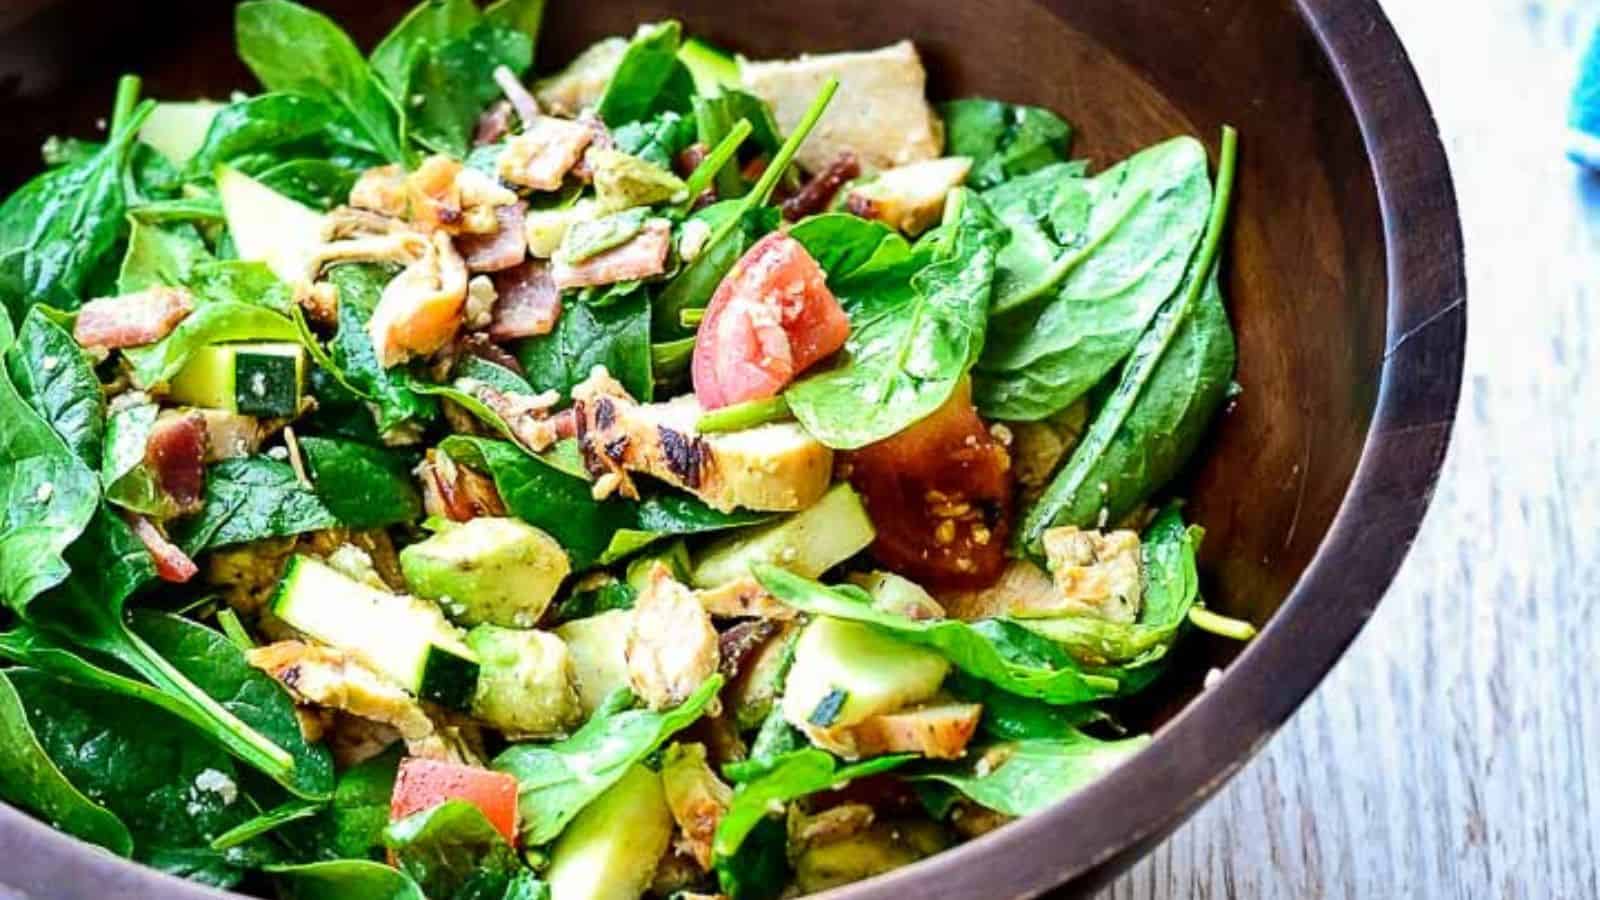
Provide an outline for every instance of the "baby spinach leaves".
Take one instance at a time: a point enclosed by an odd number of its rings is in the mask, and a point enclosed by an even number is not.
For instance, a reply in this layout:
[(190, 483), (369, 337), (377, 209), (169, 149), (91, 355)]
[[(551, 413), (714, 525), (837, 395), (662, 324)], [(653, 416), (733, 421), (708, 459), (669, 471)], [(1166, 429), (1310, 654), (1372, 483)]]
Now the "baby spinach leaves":
[[(1060, 411), (1079, 398), (1127, 356), (1155, 314), (1179, 286), (1204, 231), (1211, 195), (1205, 150), (1199, 142), (1185, 136), (1151, 148), (1092, 178), (1057, 177), (1053, 186), (1014, 181), (990, 193), (1000, 215), (1018, 236), (1001, 258), (1002, 272), (989, 342), (976, 370), (975, 395), (980, 411), (993, 418), (1034, 421)], [(1019, 253), (1035, 253), (1040, 247), (1054, 259), (1041, 269), (1035, 256), (1019, 263)]]
[(334, 107), (349, 117), (362, 139), (387, 161), (403, 163), (409, 159), (401, 138), (401, 113), (348, 36), (326, 16), (288, 0), (250, 0), (237, 6), (235, 19), (237, 48), (240, 57), (268, 90), (301, 95)]
[(126, 825), (115, 815), (80, 792), (59, 769), (36, 738), (21, 698), (4, 670), (0, 670), (0, 798), (29, 811), (67, 833), (123, 856), (132, 853), (132, 837)]
[(635, 290), (606, 305), (577, 302), (567, 302), (555, 327), (549, 334), (523, 340), (516, 346), (515, 352), (529, 382), (539, 390), (556, 390), (569, 399), (572, 387), (587, 378), (595, 366), (602, 365), (636, 398), (648, 401), (653, 395), (652, 359), (650, 337), (651, 303), (643, 291)]
[(1051, 111), (1037, 107), (1009, 104), (989, 99), (969, 98), (945, 103), (939, 108), (945, 122), (947, 155), (971, 157), (974, 165), (966, 183), (975, 190), (984, 190), (1066, 159), (1072, 135), (1071, 126)]
[(413, 878), (429, 897), (443, 898), (503, 896), (512, 881), (531, 876), (514, 849), (487, 819), (479, 807), (463, 800), (452, 800), (394, 822), (385, 830), (384, 839), (399, 868)]
[(520, 784), (519, 805), (523, 845), (536, 847), (555, 839), (580, 810), (623, 776), (627, 770), (663, 745), (674, 734), (694, 723), (721, 687), (722, 676), (712, 676), (680, 705), (665, 711), (626, 708), (631, 699), (624, 691), (609, 699), (573, 736), (551, 745), (521, 744), (509, 748), (494, 760), (492, 768), (515, 776)]
[(1205, 428), (1225, 398), (1234, 367), (1236, 351), (1217, 280), (1217, 258), (1233, 182), (1237, 147), (1237, 135), (1231, 128), (1224, 131), (1217, 186), (1203, 240), (1181, 286), (1138, 341), (1109, 398), (1101, 406), (1068, 461), (1024, 519), (1014, 538), (1018, 550), (1037, 555), (1042, 531), (1054, 525), (1093, 527), (1120, 520), (1169, 480), (1198, 445)]
[(642, 26), (629, 44), (597, 106), (598, 115), (609, 126), (614, 128), (654, 117), (668, 111), (687, 116), (692, 110), (692, 99), (695, 93), (693, 78), (688, 69), (678, 58), (682, 29), (678, 22), (669, 20), (658, 24)]
[(340, 859), (312, 863), (268, 865), (263, 869), (273, 877), (281, 896), (289, 900), (427, 900), (420, 887), (408, 875), (382, 863), (359, 859)]
[(289, 464), (264, 456), (223, 460), (208, 470), (202, 509), (196, 516), (183, 520), (174, 530), (173, 537), (191, 557), (207, 550), (274, 537), (286, 536), (335, 527), (341, 523), (315, 491), (301, 482)]
[(394, 267), (365, 263), (338, 265), (328, 271), (328, 280), (337, 288), (339, 297), (338, 328), (325, 350), (304, 324), (303, 319), (297, 319), (301, 339), (311, 350), (318, 363), (352, 394), (370, 403), (380, 433), (389, 435), (437, 418), (438, 402), (412, 389), (409, 375), (403, 370), (388, 370), (379, 364), (367, 325), (385, 286), (395, 273)]
[(940, 782), (951, 786), (981, 806), (1009, 815), (1022, 816), (1045, 809), (1083, 787), (1148, 745), (1151, 739), (1146, 734), (1107, 742), (1075, 731), (1065, 738), (1023, 740), (974, 750), (964, 762), (925, 765), (908, 774), (909, 779)]
[(422, 514), (421, 499), (411, 479), (411, 464), (396, 451), (343, 440), (307, 436), (299, 441), (310, 476), (323, 505), (345, 526), (356, 529), (379, 528), (417, 520)]
[[(811, 236), (823, 258), (831, 264), (829, 283), (852, 322), (843, 365), (796, 381), (784, 394), (795, 417), (821, 442), (836, 449), (854, 449), (893, 435), (941, 407), (967, 372), (983, 345), (1000, 236), (980, 200), (960, 191), (947, 200), (954, 212), (950, 223), (923, 239), (915, 258), (929, 260), (918, 269), (903, 244), (874, 222), (846, 227), (838, 215), (815, 220), (832, 227), (796, 227), (798, 241)], [(873, 226), (877, 228), (876, 239), (863, 239)]]
[(870, 624), (900, 640), (937, 650), (961, 671), (1018, 695), (1064, 705), (1090, 702), (1116, 694), (1118, 682), (1113, 678), (1086, 672), (1062, 649), (1008, 620), (988, 620), (972, 623), (952, 619), (916, 620), (874, 608), (865, 592), (851, 585), (828, 587), (765, 563), (752, 566), (752, 573), (773, 596), (800, 611)]

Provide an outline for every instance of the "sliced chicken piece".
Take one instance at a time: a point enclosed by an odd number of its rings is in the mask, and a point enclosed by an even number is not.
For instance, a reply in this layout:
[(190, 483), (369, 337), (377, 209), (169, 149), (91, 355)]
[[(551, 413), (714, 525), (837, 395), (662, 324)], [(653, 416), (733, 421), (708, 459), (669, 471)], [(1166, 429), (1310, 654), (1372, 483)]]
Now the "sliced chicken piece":
[(886, 171), (875, 179), (852, 190), (846, 199), (846, 207), (850, 212), (863, 218), (878, 220), (909, 235), (918, 235), (939, 222), (943, 215), (946, 199), (950, 191), (964, 183), (972, 165), (972, 160), (965, 157), (949, 157), (913, 163)]
[(712, 864), (712, 843), (716, 829), (731, 804), (733, 790), (712, 771), (707, 761), (707, 751), (702, 743), (686, 743), (672, 745), (665, 752), (661, 767), (661, 778), (668, 806), (681, 833), (676, 847), (697, 861), (703, 871), (710, 871)]
[(1041, 538), (1057, 592), (1058, 603), (1052, 608), (1012, 609), (1012, 615), (1036, 617), (1067, 615), (1091, 615), (1116, 623), (1130, 623), (1136, 620), (1142, 605), (1143, 583), (1140, 541), (1136, 531), (1123, 530), (1106, 533), (1067, 526), (1046, 530)]
[(594, 138), (593, 130), (576, 121), (540, 115), (527, 125), (522, 133), (509, 138), (497, 162), (497, 173), (505, 182), (538, 191), (554, 191), (560, 189), (565, 178), (582, 157)]
[(771, 595), (753, 577), (733, 581), (715, 588), (698, 590), (697, 594), (703, 607), (715, 618), (737, 619), (758, 618), (764, 620), (785, 621), (797, 618), (797, 611)]
[(576, 263), (569, 263), (557, 258), (552, 269), (552, 275), (555, 285), (562, 290), (580, 287), (605, 285), (647, 278), (664, 273), (671, 244), (671, 226), (667, 220), (656, 218), (646, 221), (639, 233), (625, 243)]
[(774, 423), (736, 432), (702, 435), (695, 428), (702, 411), (692, 394), (661, 404), (639, 405), (604, 370), (600, 368), (574, 390), (577, 435), (586, 465), (600, 487), (603, 478), (625, 496), (638, 496), (628, 472), (642, 472), (695, 494), (713, 507), (725, 511), (741, 508), (768, 511), (798, 511), (816, 502), (828, 488), (832, 478), (833, 454), (795, 423)]
[(455, 336), (461, 324), (466, 298), (468, 273), (448, 234), (439, 231), (428, 244), (429, 250), (394, 278), (384, 289), (367, 327), (380, 365), (389, 368), (416, 356), (431, 354), (448, 344)]
[(624, 650), (630, 684), (634, 692), (653, 709), (666, 709), (679, 705), (704, 682), (717, 672), (719, 657), (718, 635), (708, 615), (687, 587), (674, 580), (666, 566), (657, 564), (648, 575), (648, 582), (637, 598)]
[(423, 741), (434, 734), (435, 726), (416, 698), (353, 655), (337, 649), (298, 641), (282, 641), (247, 651), (246, 658), (250, 664), (264, 671), (284, 685), (299, 702), (330, 708), (394, 727), (408, 743)]
[(367, 169), (358, 177), (349, 194), (349, 206), (361, 209), (368, 210), (402, 220), (407, 216), (409, 204), (407, 190), (406, 171), (398, 163)]
[(1049, 574), (1030, 560), (1014, 560), (1007, 563), (996, 583), (981, 589), (940, 592), (936, 598), (951, 618), (967, 621), (974, 621), (1011, 615), (1014, 610), (1052, 608), (1059, 605), (1057, 589)]
[(874, 716), (848, 729), (855, 751), (859, 756), (868, 757), (896, 753), (915, 753), (933, 759), (957, 759), (964, 755), (967, 746), (975, 732), (982, 714), (982, 707), (978, 704), (945, 703)]
[(73, 327), (74, 338), (82, 347), (107, 350), (147, 345), (166, 337), (195, 307), (187, 291), (178, 288), (154, 287), (146, 290), (114, 297), (90, 300), (79, 311)]
[(938, 156), (943, 147), (943, 125), (926, 99), (926, 72), (914, 45), (909, 40), (876, 50), (803, 56), (789, 61), (741, 61), (740, 72), (746, 88), (770, 104), (782, 132), (793, 132), (828, 77), (838, 77), (840, 85), (836, 98), (799, 152), (797, 160), (808, 172), (819, 173), (844, 153), (853, 152), (868, 170), (887, 169)]
[(494, 208), (499, 228), (485, 235), (463, 235), (457, 238), (457, 247), (471, 273), (497, 272), (514, 267), (523, 262), (527, 255), (527, 245), (524, 227), (526, 204), (520, 202)]
[(145, 517), (123, 512), (124, 519), (149, 552), (155, 564), (157, 576), (162, 580), (171, 583), (186, 583), (198, 572), (198, 568), (191, 558), (172, 542), (152, 523)]
[(480, 171), (465, 167), (458, 161), (442, 155), (428, 157), (406, 180), (410, 219), (416, 227), (426, 232), (441, 231), (451, 234), (491, 234), (499, 228), (496, 208), (518, 203), (517, 195)]
[(515, 267), (494, 273), (493, 280), (497, 293), (488, 333), (491, 340), (503, 342), (550, 333), (558, 322), (562, 309), (560, 292), (551, 276), (549, 263), (541, 260), (529, 260)]

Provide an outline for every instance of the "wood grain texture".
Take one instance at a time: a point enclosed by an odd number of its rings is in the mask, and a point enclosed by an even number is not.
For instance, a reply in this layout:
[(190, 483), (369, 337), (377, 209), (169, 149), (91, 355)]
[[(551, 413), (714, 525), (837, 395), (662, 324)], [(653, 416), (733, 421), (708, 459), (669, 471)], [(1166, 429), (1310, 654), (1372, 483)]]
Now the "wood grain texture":
[(1600, 0), (1389, 0), (1385, 4), (1429, 91), (1453, 165), (1465, 233), (1472, 304), (1465, 390), (1446, 473), (1417, 544), (1387, 600), (1327, 681), (1255, 762), (1184, 827), (1105, 893), (1108, 898), (1600, 898), (1600, 677), (1600, 641), (1591, 623), (1600, 609), (1600, 555), (1593, 539), (1600, 522), (1600, 231), (1600, 178), (1580, 175), (1561, 155), (1565, 103), (1582, 46), (1600, 18)]

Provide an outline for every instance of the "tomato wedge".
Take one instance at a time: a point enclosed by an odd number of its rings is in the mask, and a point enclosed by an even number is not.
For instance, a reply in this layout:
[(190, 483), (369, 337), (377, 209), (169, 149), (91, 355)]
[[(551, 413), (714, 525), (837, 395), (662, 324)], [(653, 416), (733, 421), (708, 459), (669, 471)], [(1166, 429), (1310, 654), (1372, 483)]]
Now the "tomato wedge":
[(692, 363), (692, 378), (697, 399), (704, 410), (774, 396), (803, 371), (842, 348), (850, 330), (848, 318), (826, 285), (826, 274), (798, 241), (778, 231), (757, 241), (734, 266), (713, 295), (697, 334)]
[(391, 800), (391, 821), (397, 821), (418, 812), (433, 808), (449, 800), (464, 800), (478, 807), (493, 826), (512, 844), (516, 844), (518, 783), (512, 775), (475, 767), (408, 756), (400, 764)]
[(878, 534), (870, 551), (887, 568), (933, 588), (982, 588), (996, 581), (1003, 570), (1013, 494), (1009, 453), (990, 433), (972, 406), (970, 383), (963, 381), (940, 409), (901, 433), (848, 454), (849, 481), (859, 490)]

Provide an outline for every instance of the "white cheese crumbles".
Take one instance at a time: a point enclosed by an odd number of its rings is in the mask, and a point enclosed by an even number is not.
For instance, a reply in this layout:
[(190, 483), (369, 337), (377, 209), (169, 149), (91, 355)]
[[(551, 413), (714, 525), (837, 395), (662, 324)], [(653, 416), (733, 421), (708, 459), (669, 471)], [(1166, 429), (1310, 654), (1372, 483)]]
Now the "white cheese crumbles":
[(185, 808), (191, 816), (199, 815), (220, 801), (220, 805), (224, 807), (232, 805), (239, 797), (238, 785), (231, 777), (216, 769), (206, 768), (196, 775), (190, 794), (190, 801)]

